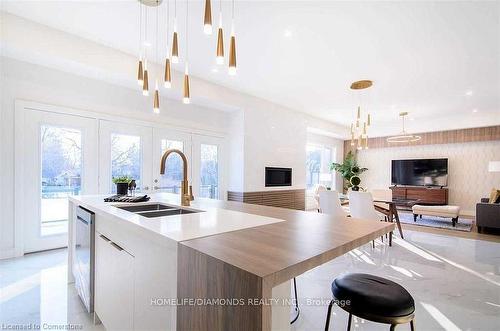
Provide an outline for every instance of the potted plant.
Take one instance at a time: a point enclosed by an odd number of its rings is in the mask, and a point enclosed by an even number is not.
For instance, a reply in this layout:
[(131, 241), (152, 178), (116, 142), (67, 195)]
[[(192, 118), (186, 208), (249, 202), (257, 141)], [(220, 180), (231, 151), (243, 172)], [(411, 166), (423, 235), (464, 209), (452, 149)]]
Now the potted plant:
[(352, 190), (359, 191), (359, 185), (361, 182), (359, 175), (368, 169), (358, 165), (355, 155), (352, 151), (349, 151), (346, 156), (343, 163), (332, 163), (330, 166), (330, 170), (334, 170), (340, 174), (344, 180), (344, 190), (348, 190), (352, 186)]
[(113, 177), (112, 180), (116, 185), (116, 189), (117, 195), (127, 195), (128, 193), (128, 186), (130, 181), (131, 183), (132, 179), (132, 178), (128, 176), (121, 176), (117, 177)]

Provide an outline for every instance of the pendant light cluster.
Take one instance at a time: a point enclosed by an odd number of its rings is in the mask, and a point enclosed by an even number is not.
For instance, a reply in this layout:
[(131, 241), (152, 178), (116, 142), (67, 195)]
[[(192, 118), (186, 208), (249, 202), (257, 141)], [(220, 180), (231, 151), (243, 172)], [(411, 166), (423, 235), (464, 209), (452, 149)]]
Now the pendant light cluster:
[[(356, 146), (356, 149), (360, 150), (364, 148), (364, 149), (368, 149), (368, 136), (367, 132), (371, 124), (371, 115), (368, 113), (366, 117), (362, 114), (361, 106), (358, 104), (357, 110), (356, 117), (355, 121), (351, 125), (350, 129), (351, 137), (351, 146)], [(350, 88), (353, 90), (360, 91), (364, 90), (372, 86), (373, 82), (369, 80), (360, 80), (352, 83)]]
[[(142, 88), (142, 92), (144, 96), (149, 96), (149, 84), (148, 59), (148, 49), (151, 45), (148, 40), (148, 7), (155, 7), (156, 13), (155, 57), (154, 61), (159, 63), (158, 53), (159, 49), (159, 15), (160, 5), (165, 1), (166, 13), (166, 48), (167, 52), (164, 69), (163, 86), (167, 89), (172, 88), (172, 69), (170, 65), (180, 63), (180, 58), (179, 39), (177, 15), (177, 0), (174, 0), (173, 27), (172, 35), (170, 37), (170, 15), (169, 0), (138, 0), (139, 4), (139, 56), (137, 70), (137, 82)], [(185, 36), (185, 40), (183, 92), (183, 96), (182, 100), (185, 105), (190, 103), (189, 55), (189, 26), (188, 22), (189, 14), (189, 0), (186, 0)], [(234, 25), (234, 9), (235, 5), (234, 0), (232, 0), (231, 13), (231, 28), (229, 44), (228, 63), (228, 75), (235, 75), (237, 71), (236, 58), (236, 39)], [(218, 65), (224, 65), (225, 61), (224, 36), (222, 16), (222, 0), (219, 0), (219, 21), (217, 33), (217, 39), (215, 61)], [(205, 0), (203, 32), (207, 35), (212, 35), (212, 15), (211, 0)], [(158, 77), (154, 77), (154, 82), (153, 109), (154, 113), (160, 113), (159, 82)]]
[[(235, 4), (234, 0), (232, 0), (231, 7), (231, 26), (229, 55), (228, 68), (228, 75), (235, 75), (237, 71), (236, 58), (236, 41), (234, 19)], [(216, 56), (216, 64), (220, 65), (224, 65), (224, 59), (225, 55), (224, 50), (224, 34), (223, 30), (222, 9), (222, 0), (219, 0), (219, 21), (217, 33)], [(212, 34), (212, 19), (211, 0), (205, 0), (204, 23), (204, 30), (205, 34), (210, 35)]]

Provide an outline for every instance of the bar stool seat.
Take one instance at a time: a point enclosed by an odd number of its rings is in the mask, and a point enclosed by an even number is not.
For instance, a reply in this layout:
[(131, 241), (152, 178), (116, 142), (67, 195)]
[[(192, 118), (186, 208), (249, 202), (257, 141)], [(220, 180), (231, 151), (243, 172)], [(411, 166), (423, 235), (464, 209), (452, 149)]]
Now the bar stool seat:
[(414, 330), (414, 326), (413, 322), (415, 309), (415, 305), (414, 300), (408, 291), (400, 285), (390, 280), (370, 274), (353, 273), (351, 274), (346, 274), (337, 278), (332, 282), (331, 289), (334, 300), (330, 302), (325, 330), (328, 330), (332, 305), (335, 300), (347, 303), (339, 306), (349, 313), (348, 330), (350, 329), (352, 315), (374, 322), (390, 324), (392, 331), (396, 325), (410, 322), (411, 329)]

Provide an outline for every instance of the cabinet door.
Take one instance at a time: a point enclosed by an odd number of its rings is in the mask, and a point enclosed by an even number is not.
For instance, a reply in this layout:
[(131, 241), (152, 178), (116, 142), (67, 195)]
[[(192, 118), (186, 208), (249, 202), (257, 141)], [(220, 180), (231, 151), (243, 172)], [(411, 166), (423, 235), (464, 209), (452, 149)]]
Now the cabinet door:
[(107, 330), (129, 330), (133, 329), (134, 301), (134, 257), (122, 248), (105, 236), (96, 231), (96, 260), (95, 283), (95, 310)]

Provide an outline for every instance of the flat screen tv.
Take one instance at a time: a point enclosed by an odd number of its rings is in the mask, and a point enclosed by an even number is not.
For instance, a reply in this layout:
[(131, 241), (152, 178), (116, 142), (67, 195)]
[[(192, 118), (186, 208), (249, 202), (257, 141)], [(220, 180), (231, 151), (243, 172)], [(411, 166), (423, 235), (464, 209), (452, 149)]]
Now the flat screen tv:
[(265, 187), (288, 186), (292, 186), (292, 170), (293, 169), (289, 168), (265, 167)]
[(438, 159), (419, 159), (397, 160), (392, 160), (392, 167), (391, 176), (393, 185), (425, 186), (447, 186), (448, 184), (447, 180), (448, 176), (448, 159), (444, 158)]

